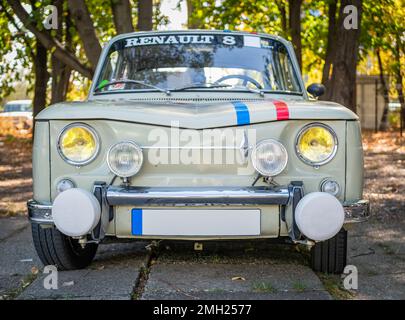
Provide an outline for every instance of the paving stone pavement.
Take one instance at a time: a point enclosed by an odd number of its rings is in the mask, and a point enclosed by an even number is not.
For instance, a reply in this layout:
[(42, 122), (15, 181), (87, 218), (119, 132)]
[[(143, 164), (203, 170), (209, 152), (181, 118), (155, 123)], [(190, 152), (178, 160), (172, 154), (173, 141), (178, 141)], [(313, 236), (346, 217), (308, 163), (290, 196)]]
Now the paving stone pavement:
[[(174, 242), (171, 249), (164, 243), (163, 250), (150, 270), (150, 274), (141, 299), (322, 299), (331, 299), (316, 275), (306, 266), (302, 265), (302, 256), (296, 252), (286, 254), (283, 250), (276, 250), (270, 254), (266, 251), (258, 251), (255, 244), (241, 242), (237, 244), (221, 244), (210, 243), (204, 246), (205, 250), (201, 253), (192, 249), (192, 243)], [(0, 258), (0, 295), (17, 294), (16, 299), (131, 299), (141, 268), (148, 262), (148, 254), (145, 248), (146, 242), (132, 242), (100, 245), (95, 261), (87, 268), (83, 270), (58, 272), (58, 290), (46, 290), (43, 285), (44, 279), (47, 275), (42, 273), (42, 265), (37, 256), (32, 243), (30, 226), (25, 218), (0, 220), (0, 229), (1, 233), (0, 250), (2, 254)], [(32, 268), (39, 270), (35, 280), (26, 288), (22, 288), (23, 280), (32, 277)], [(233, 277), (240, 277), (240, 280), (232, 280)]]
[[(149, 275), (139, 299), (328, 299), (332, 298), (316, 274), (312, 272), (302, 254), (285, 245), (276, 245), (260, 242), (205, 242), (203, 251), (195, 251), (191, 242), (161, 242), (158, 252), (151, 261)], [(148, 263), (148, 254), (145, 248), (146, 242), (131, 242), (100, 245), (95, 261), (87, 269), (74, 271), (59, 272), (59, 290), (45, 290), (43, 284), (42, 265), (38, 258), (32, 243), (30, 226), (26, 218), (0, 218), (0, 298), (33, 299), (131, 299), (140, 271)], [(404, 225), (382, 225), (370, 223), (356, 226), (349, 231), (348, 263), (357, 266), (359, 274), (359, 289), (352, 294), (353, 299), (405, 299), (405, 268)], [(39, 270), (35, 281), (31, 270)], [(28, 287), (22, 285), (32, 282)]]

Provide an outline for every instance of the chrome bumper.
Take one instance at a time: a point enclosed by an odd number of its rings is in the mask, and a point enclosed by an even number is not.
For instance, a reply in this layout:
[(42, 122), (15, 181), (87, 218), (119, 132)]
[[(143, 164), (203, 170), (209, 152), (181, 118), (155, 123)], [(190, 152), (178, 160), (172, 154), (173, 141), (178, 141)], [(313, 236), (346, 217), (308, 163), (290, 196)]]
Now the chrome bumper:
[[(103, 190), (102, 195), (109, 206), (230, 206), (247, 206), (278, 205), (285, 206), (290, 204), (295, 206), (293, 189), (287, 188), (271, 189), (267, 187), (222, 188), (177, 188), (165, 187), (157, 188), (135, 187), (126, 188), (113, 186), (108, 186)], [(52, 213), (52, 204), (37, 203), (34, 199), (27, 202), (29, 219), (34, 223), (43, 224), (53, 224)], [(367, 221), (370, 213), (368, 200), (361, 200), (355, 203), (343, 204), (346, 216), (344, 224)]]
[(166, 187), (156, 188), (134, 187), (126, 188), (113, 186), (107, 188), (106, 193), (107, 203), (112, 206), (119, 205), (150, 206), (205, 206), (238, 205), (286, 205), (290, 197), (290, 193), (288, 189), (270, 189), (266, 187), (224, 188), (197, 187), (193, 188), (176, 188)]
[(45, 204), (39, 203), (34, 200), (29, 200), (27, 203), (28, 215), (29, 219), (32, 223), (36, 223), (44, 225), (51, 224), (53, 224), (52, 213), (52, 205), (50, 204)]

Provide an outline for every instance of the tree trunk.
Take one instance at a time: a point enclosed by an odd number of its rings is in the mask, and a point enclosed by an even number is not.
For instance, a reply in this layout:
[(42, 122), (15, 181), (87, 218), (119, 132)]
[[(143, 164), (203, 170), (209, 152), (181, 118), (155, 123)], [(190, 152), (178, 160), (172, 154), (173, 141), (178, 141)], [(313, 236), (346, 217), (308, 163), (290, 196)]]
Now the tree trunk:
[(153, 29), (153, 1), (151, 0), (139, 0), (138, 3), (138, 30), (141, 31), (148, 31)]
[(113, 19), (117, 34), (133, 32), (134, 30), (132, 22), (132, 15), (131, 6), (129, 0), (111, 0), (111, 6), (113, 14)]
[(302, 55), (301, 32), (301, 8), (302, 0), (289, 0), (289, 25), (292, 42), (294, 47), (298, 62), (302, 71)]
[(79, 35), (82, 41), (84, 50), (88, 59), (90, 62), (92, 70), (94, 71), (97, 65), (102, 49), (96, 34), (90, 14), (84, 0), (68, 0), (68, 6), (73, 20), (76, 26)]
[(284, 2), (280, 2), (282, 3), (278, 3), (281, 16), (281, 20), (282, 26), (283, 31), (287, 34), (287, 16), (286, 7)]
[[(51, 86), (51, 104), (57, 103), (65, 100), (68, 89), (69, 81), (71, 72), (71, 68), (61, 61), (53, 54), (52, 55), (51, 62), (52, 66), (52, 70), (51, 75), (52, 79)], [(71, 46), (71, 39), (69, 29), (70, 25), (70, 21), (69, 12), (65, 19), (63, 8), (63, 4), (64, 0), (58, 0), (53, 3), (58, 8), (58, 30), (56, 30), (56, 39), (60, 42), (62, 42), (64, 33), (63, 26), (65, 21), (66, 29), (66, 42), (65, 47), (69, 50)]]
[(201, 21), (193, 15), (193, 13), (195, 9), (194, 0), (187, 0), (187, 9), (188, 19), (187, 23), (188, 29), (202, 29), (203, 27), (203, 25)]
[(322, 82), (327, 88), (328, 84), (330, 75), (331, 65), (333, 60), (333, 56), (335, 51), (336, 35), (336, 22), (337, 0), (333, 0), (329, 3), (328, 12), (329, 21), (328, 28), (327, 47), (326, 51), (325, 60), (322, 76)]
[[(331, 100), (341, 104), (356, 112), (356, 70), (358, 54), (361, 19), (362, 5), (362, 0), (342, 0), (339, 15), (337, 30), (336, 44), (332, 61), (332, 75), (328, 85), (325, 97), (325, 100)], [(343, 11), (347, 5), (354, 5), (357, 9), (358, 16), (357, 17), (358, 22), (357, 29), (346, 29), (344, 26), (346, 15)]]
[(384, 99), (384, 108), (379, 128), (379, 130), (384, 131), (388, 130), (388, 114), (389, 108), (388, 110), (389, 102), (389, 93), (386, 81), (385, 82), (384, 71), (381, 57), (380, 50), (376, 48), (376, 53), (378, 61), (379, 71), (380, 80), (382, 87)]
[(401, 71), (401, 61), (400, 57), (401, 53), (401, 40), (399, 36), (398, 35), (396, 39), (395, 54), (395, 66), (396, 90), (398, 95), (398, 99), (401, 106), (400, 115), (400, 132), (401, 136), (402, 136), (405, 123), (405, 101), (403, 87), (403, 79)]
[(36, 47), (36, 53), (34, 62), (35, 82), (34, 94), (33, 105), (33, 114), (34, 118), (39, 112), (45, 108), (46, 104), (46, 100), (47, 84), (49, 77), (47, 69), (47, 49), (37, 40)]
[(73, 69), (76, 70), (84, 76), (90, 78), (92, 77), (93, 71), (80, 62), (72, 53), (64, 49), (62, 45), (52, 37), (50, 33), (44, 30), (40, 30), (37, 28), (34, 20), (30, 18), (30, 17), (24, 8), (18, 0), (8, 0), (9, 5), (13, 10), (15, 14), (28, 30), (34, 34), (36, 38), (45, 48), (54, 52), (55, 56)]

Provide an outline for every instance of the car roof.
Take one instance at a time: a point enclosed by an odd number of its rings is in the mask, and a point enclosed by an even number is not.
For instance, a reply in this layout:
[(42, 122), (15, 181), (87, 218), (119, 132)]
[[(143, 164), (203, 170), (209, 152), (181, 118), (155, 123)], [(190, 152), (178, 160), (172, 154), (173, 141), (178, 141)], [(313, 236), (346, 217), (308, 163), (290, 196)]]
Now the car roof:
[(143, 31), (135, 32), (120, 34), (114, 37), (108, 42), (108, 46), (120, 39), (124, 39), (133, 36), (151, 35), (168, 34), (176, 34), (174, 33), (185, 34), (189, 33), (192, 34), (222, 34), (245, 35), (249, 35), (254, 36), (265, 37), (280, 41), (285, 44), (289, 44), (289, 41), (277, 35), (273, 35), (264, 33), (256, 32), (236, 31), (230, 30), (200, 29), (188, 29), (184, 30), (163, 30)]
[(30, 104), (33, 102), (30, 100), (11, 100), (13, 101), (9, 101), (4, 105), (11, 104)]

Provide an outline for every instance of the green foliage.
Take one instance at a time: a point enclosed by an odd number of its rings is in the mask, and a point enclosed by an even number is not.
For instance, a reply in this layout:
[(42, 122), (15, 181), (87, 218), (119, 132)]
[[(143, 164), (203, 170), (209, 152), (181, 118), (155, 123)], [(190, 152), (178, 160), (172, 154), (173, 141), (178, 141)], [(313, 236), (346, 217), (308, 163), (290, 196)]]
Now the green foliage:
[[(288, 0), (267, 1), (263, 0), (250, 1), (230, 0), (178, 0), (191, 2), (193, 10), (190, 20), (196, 27), (210, 29), (224, 29), (268, 33), (282, 36), (290, 40), (290, 31), (288, 27)], [(405, 9), (405, 0), (363, 0), (363, 12), (361, 21), (360, 58), (361, 63), (368, 59), (371, 53), (377, 49), (381, 50), (385, 70), (392, 75), (399, 72), (404, 57)], [(35, 53), (36, 38), (25, 29), (16, 17), (6, 0), (0, 0), (0, 99), (9, 95), (13, 92), (16, 82), (29, 82), (28, 90), (33, 87), (33, 57)], [(320, 81), (322, 69), (326, 53), (328, 32), (328, 5), (332, 0), (304, 0), (302, 4), (301, 31), (302, 40), (303, 72), (309, 82)], [(111, 0), (86, 0), (85, 2), (91, 14), (96, 34), (102, 46), (117, 33), (112, 19)], [(82, 62), (87, 61), (82, 42), (73, 23), (67, 24), (68, 12), (68, 3), (64, 0), (62, 26), (64, 31), (60, 41), (63, 46), (69, 46), (70, 50)], [(22, 3), (39, 30), (43, 30), (44, 11), (46, 6), (55, 2), (51, 0), (24, 0)], [(72, 86), (69, 98), (82, 96), (83, 87), (87, 88), (90, 82), (76, 72), (72, 76), (73, 83), (87, 84), (82, 87)], [(154, 28), (168, 23), (168, 17), (164, 16), (160, 10), (161, 0), (156, 0), (154, 4)], [(137, 3), (131, 0), (132, 8), (133, 26), (137, 25)], [(51, 35), (56, 38), (56, 30), (51, 30)]]
[(15, 92), (16, 84), (22, 81), (27, 81), (32, 82), (32, 77), (30, 71), (32, 68), (32, 48), (36, 40), (26, 34), (20, 23), (10, 24), (9, 18), (12, 13), (5, 5), (5, 1), (1, 1), (0, 4), (0, 100)]

